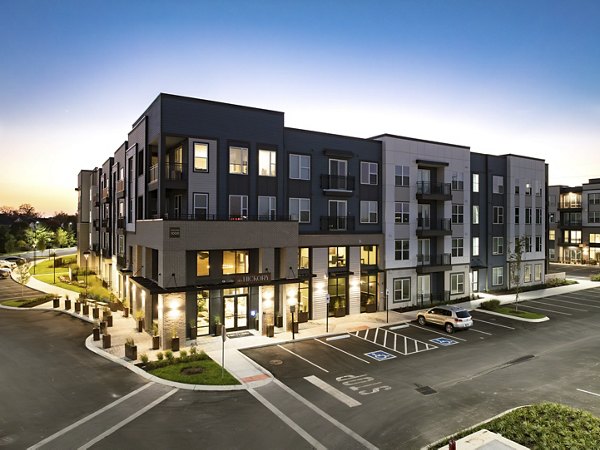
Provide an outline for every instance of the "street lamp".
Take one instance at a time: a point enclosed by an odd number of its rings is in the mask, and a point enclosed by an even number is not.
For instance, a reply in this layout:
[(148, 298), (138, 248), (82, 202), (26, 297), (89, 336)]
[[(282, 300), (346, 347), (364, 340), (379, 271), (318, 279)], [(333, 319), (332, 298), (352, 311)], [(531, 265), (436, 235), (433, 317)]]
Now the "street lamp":
[(36, 274), (36, 248), (38, 243), (37, 236), (37, 226), (39, 223), (39, 221), (37, 221), (33, 223), (34, 236), (33, 237), (33, 257), (34, 261), (33, 268), (33, 273)]
[(291, 317), (292, 333), (292, 337), (294, 341), (295, 339), (295, 332), (294, 319), (294, 315), (296, 308), (297, 300), (295, 294), (295, 293), (291, 290), (287, 292), (288, 302), (288, 304), (290, 308)]
[(83, 254), (85, 259), (85, 294), (87, 298), (88, 282), (88, 260), (90, 253), (89, 251), (85, 251)]
[(56, 268), (56, 251), (52, 253), (53, 259), (53, 284), (56, 284), (55, 276)]

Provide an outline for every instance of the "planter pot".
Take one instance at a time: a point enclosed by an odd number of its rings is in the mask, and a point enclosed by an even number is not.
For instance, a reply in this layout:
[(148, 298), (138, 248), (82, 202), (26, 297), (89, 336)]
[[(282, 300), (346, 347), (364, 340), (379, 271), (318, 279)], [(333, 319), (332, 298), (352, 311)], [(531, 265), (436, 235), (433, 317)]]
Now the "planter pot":
[(116, 312), (118, 309), (118, 304), (115, 302), (113, 302), (109, 304), (110, 311), (112, 312)]
[(129, 308), (125, 307), (123, 310), (123, 317), (128, 318), (129, 316)]
[(152, 349), (154, 350), (158, 350), (160, 346), (160, 336), (152, 336)]
[(83, 305), (82, 308), (82, 314), (86, 316), (90, 315), (89, 314), (89, 305)]
[(308, 322), (308, 316), (309, 316), (308, 312), (298, 312), (298, 323), (304, 323)]
[(334, 316), (339, 318), (340, 317), (344, 317), (345, 315), (345, 308), (336, 308), (334, 311)]
[(99, 317), (99, 312), (100, 312), (99, 308), (95, 307), (93, 308), (92, 309), (92, 315), (93, 319), (98, 319)]
[(108, 311), (103, 311), (102, 318), (102, 320), (106, 321), (108, 316), (110, 316), (110, 312)]
[(276, 319), (275, 326), (277, 326), (279, 328), (283, 327), (283, 317), (281, 316), (277, 316)]
[(108, 315), (105, 320), (107, 324), (107, 327), (112, 327), (113, 325), (113, 317), (112, 315)]
[(137, 346), (135, 345), (129, 345), (125, 344), (125, 355), (128, 359), (133, 360), (137, 360)]
[(81, 309), (81, 303), (77, 301), (76, 301), (74, 305), (74, 308), (76, 313), (80, 313)]
[(102, 337), (102, 346), (104, 349), (112, 347), (111, 346), (111, 336), (109, 335), (103, 334)]
[(71, 308), (71, 300), (65, 300), (65, 310), (70, 310)]
[(179, 341), (179, 337), (173, 337), (171, 341), (171, 349), (173, 352), (178, 351), (179, 351), (180, 345)]
[(142, 319), (137, 321), (139, 322), (137, 323), (138, 327), (138, 332), (142, 332), (143, 330), (144, 320)]
[(100, 339), (100, 329), (98, 328), (93, 328), (93, 340), (95, 341), (99, 341)]
[(55, 299), (53, 299), (53, 308), (59, 308), (60, 304), (60, 300), (57, 298)]
[(272, 325), (267, 325), (266, 328), (266, 333), (267, 337), (274, 337), (274, 326)]
[(215, 336), (220, 336), (222, 333), (222, 329), (223, 325), (221, 324), (215, 324)]
[(107, 325), (105, 321), (101, 321), (103, 322), (100, 322), (100, 331), (103, 335), (104, 334), (106, 333)]
[(373, 304), (366, 304), (365, 307), (365, 312), (368, 313), (372, 313), (377, 311), (377, 306), (374, 302)]

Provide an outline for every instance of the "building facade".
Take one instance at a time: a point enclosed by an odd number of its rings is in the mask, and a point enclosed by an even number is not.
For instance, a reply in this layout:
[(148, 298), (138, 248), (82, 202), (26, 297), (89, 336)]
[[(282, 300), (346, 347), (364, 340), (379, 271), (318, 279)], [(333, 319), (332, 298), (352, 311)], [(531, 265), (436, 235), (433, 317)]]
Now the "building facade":
[[(497, 252), (499, 242), (487, 243), (488, 234), (505, 239), (503, 250), (513, 237), (529, 231), (515, 226), (508, 211), (544, 204), (545, 192), (540, 199), (497, 192), (497, 177), (503, 177), (502, 186), (546, 184), (543, 161), (513, 156), (493, 157), (471, 153), (468, 147), (385, 134), (365, 139), (285, 127), (281, 112), (170, 95), (161, 93), (133, 125), (127, 140), (99, 167), (79, 173), (79, 262), (88, 264), (119, 298), (128, 300), (133, 310), (142, 312), (147, 331), (156, 325), (165, 348), (173, 335), (190, 337), (214, 333), (215, 325), (222, 323), (229, 331), (255, 328), (268, 335), (274, 326), (288, 328), (295, 322), (428, 304), (466, 297), (475, 291), (507, 285), (477, 281), (493, 279), (494, 267), (507, 267), (506, 251)], [(496, 203), (503, 206), (505, 222), (497, 223)], [(480, 205), (477, 225), (472, 216), (475, 204)], [(538, 236), (537, 223), (531, 226), (531, 236)], [(475, 191), (475, 173), (480, 177)], [(471, 235), (480, 239), (476, 247)]]

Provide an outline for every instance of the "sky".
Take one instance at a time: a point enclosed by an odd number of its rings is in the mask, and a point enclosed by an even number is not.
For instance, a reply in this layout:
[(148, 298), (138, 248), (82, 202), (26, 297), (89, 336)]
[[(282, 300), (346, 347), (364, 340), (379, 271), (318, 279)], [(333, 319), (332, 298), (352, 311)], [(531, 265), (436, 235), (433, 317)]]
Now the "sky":
[(545, 159), (549, 166), (549, 184), (579, 185), (600, 174), (600, 1), (551, 1), (522, 0), (300, 1), (134, 1), (0, 0), (2, 23), (0, 33), (0, 204), (16, 207), (27, 202), (44, 214), (77, 212), (77, 172), (100, 166), (126, 140), (132, 124), (160, 92), (176, 94), (285, 112), (285, 126), (363, 137), (387, 133), (470, 146), (472, 151), (493, 154), (516, 154)]

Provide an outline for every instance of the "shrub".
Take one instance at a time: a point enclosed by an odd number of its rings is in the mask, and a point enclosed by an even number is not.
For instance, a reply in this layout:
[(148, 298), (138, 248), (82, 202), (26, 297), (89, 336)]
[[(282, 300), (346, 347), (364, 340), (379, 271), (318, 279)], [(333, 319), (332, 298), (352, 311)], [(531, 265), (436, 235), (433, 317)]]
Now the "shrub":
[(130, 346), (134, 346), (135, 344), (134, 339), (130, 337), (126, 338), (126, 345)]
[(179, 360), (182, 362), (186, 362), (188, 359), (188, 352), (185, 350), (181, 350)]
[(172, 351), (171, 350), (167, 350), (166, 352), (165, 350), (165, 356), (167, 360), (172, 361), (174, 360), (174, 355)]
[(595, 274), (590, 277), (591, 281), (600, 281), (600, 274)]
[(500, 306), (500, 301), (496, 299), (492, 299), (481, 303), (480, 306), (483, 309), (488, 310), (492, 310), (492, 311), (496, 309)]
[(197, 348), (196, 346), (192, 346), (190, 349), (190, 355), (196, 355), (197, 353)]
[(156, 355), (158, 361), (162, 361), (164, 357), (163, 353), (162, 352), (158, 352)]
[(145, 354), (140, 355), (140, 359), (143, 364), (148, 364), (149, 360), (149, 359), (148, 355), (144, 353)]

